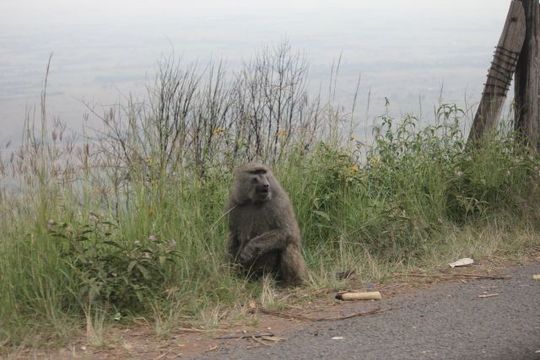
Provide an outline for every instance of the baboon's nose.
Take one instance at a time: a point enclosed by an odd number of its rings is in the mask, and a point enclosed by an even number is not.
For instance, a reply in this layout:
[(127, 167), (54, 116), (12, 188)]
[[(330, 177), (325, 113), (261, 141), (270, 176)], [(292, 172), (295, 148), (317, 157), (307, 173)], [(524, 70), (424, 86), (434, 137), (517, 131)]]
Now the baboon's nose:
[(260, 185), (259, 190), (260, 194), (261, 194), (266, 196), (269, 192), (269, 184), (261, 184), (261, 187)]

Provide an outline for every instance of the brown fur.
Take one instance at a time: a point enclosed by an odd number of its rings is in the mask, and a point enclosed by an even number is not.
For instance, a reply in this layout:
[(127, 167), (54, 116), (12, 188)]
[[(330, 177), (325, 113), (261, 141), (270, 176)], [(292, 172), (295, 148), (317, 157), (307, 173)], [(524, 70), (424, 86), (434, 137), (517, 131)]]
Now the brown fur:
[(271, 273), (285, 285), (299, 285), (305, 280), (305, 266), (301, 248), (301, 239), (300, 232), (289, 197), (277, 181), (268, 167), (259, 164), (251, 163), (238, 167), (235, 171), (233, 184), (226, 209), (229, 213), (229, 254), (233, 262), (238, 265), (250, 276), (256, 276), (267, 273)]

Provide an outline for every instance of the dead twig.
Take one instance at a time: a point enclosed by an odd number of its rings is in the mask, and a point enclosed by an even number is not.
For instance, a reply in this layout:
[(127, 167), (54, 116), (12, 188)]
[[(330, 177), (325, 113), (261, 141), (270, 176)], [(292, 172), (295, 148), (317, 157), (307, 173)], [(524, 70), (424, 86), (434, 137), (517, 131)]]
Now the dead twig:
[(204, 333), (212, 331), (212, 330), (199, 329), (195, 328), (178, 328), (175, 330), (182, 332), (202, 333)]
[(158, 356), (153, 359), (155, 360), (159, 360), (163, 358), (169, 354), (171, 352), (167, 351)]
[(450, 274), (420, 274), (410, 273), (406, 274), (402, 273), (393, 273), (397, 276), (408, 277), (412, 277), (435, 278), (440, 278), (447, 279), (465, 277), (480, 279), (499, 280), (504, 280), (512, 278), (508, 276), (496, 276), (484, 275), (464, 273)]
[(478, 295), (478, 298), (486, 298), (495, 297), (499, 295), (498, 293), (494, 293), (490, 294), (484, 294)]
[(458, 276), (476, 278), (480, 279), (499, 280), (504, 280), (509, 279), (512, 277), (506, 276), (494, 276), (486, 275), (468, 274), (455, 274)]
[(261, 312), (265, 314), (283, 318), (317, 322), (322, 321), (334, 321), (348, 319), (350, 318), (363, 316), (372, 315), (384, 312), (389, 310), (392, 308), (383, 309), (377, 308), (372, 310), (354, 313), (347, 315), (343, 316), (333, 317), (315, 318), (303, 315), (297, 314), (290, 314), (274, 311), (264, 309), (260, 309)]
[(219, 346), (215, 345), (213, 346), (208, 349), (204, 351), (205, 353), (214, 351), (218, 349), (218, 347)]
[(277, 342), (284, 341), (287, 339), (275, 336), (264, 336), (260, 339), (271, 342)]
[(256, 342), (265, 346), (270, 346), (270, 344), (266, 343), (258, 338), (259, 337), (253, 336), (251, 336), (250, 339)]
[(248, 334), (230, 335), (226, 335), (213, 338), (219, 340), (238, 339), (246, 339), (259, 338), (267, 336), (274, 336), (274, 333), (270, 333), (266, 332), (268, 333)]

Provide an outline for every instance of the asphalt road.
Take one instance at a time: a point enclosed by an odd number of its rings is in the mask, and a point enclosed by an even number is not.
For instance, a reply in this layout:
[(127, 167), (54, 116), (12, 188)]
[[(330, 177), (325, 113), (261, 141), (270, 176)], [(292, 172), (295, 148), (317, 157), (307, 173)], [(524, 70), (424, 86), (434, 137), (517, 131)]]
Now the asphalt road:
[[(311, 324), (302, 330), (278, 335), (286, 337), (286, 341), (270, 346), (264, 346), (248, 349), (247, 342), (240, 342), (236, 345), (197, 357), (197, 359), (413, 359), (540, 359), (540, 281), (531, 279), (533, 274), (540, 274), (540, 263), (507, 269), (506, 274), (512, 278), (503, 280), (472, 280), (465, 283), (457, 282), (441, 284), (412, 294), (381, 301), (381, 308), (390, 307), (390, 310), (375, 316), (360, 317), (337, 321)], [(491, 297), (479, 298), (483, 294), (498, 294)]]

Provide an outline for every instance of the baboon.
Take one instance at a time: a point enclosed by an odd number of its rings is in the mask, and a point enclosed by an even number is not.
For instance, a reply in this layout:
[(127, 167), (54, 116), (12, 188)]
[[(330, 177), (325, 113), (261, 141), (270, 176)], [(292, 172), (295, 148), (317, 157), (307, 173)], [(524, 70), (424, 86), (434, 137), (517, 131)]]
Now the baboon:
[(235, 169), (233, 183), (226, 209), (229, 215), (229, 254), (233, 263), (238, 264), (248, 277), (253, 278), (268, 273), (272, 274), (278, 282), (286, 286), (299, 285), (305, 280), (305, 265), (301, 250), (301, 239), (300, 232), (290, 200), (286, 192), (282, 188), (268, 167), (255, 163), (249, 163)]

